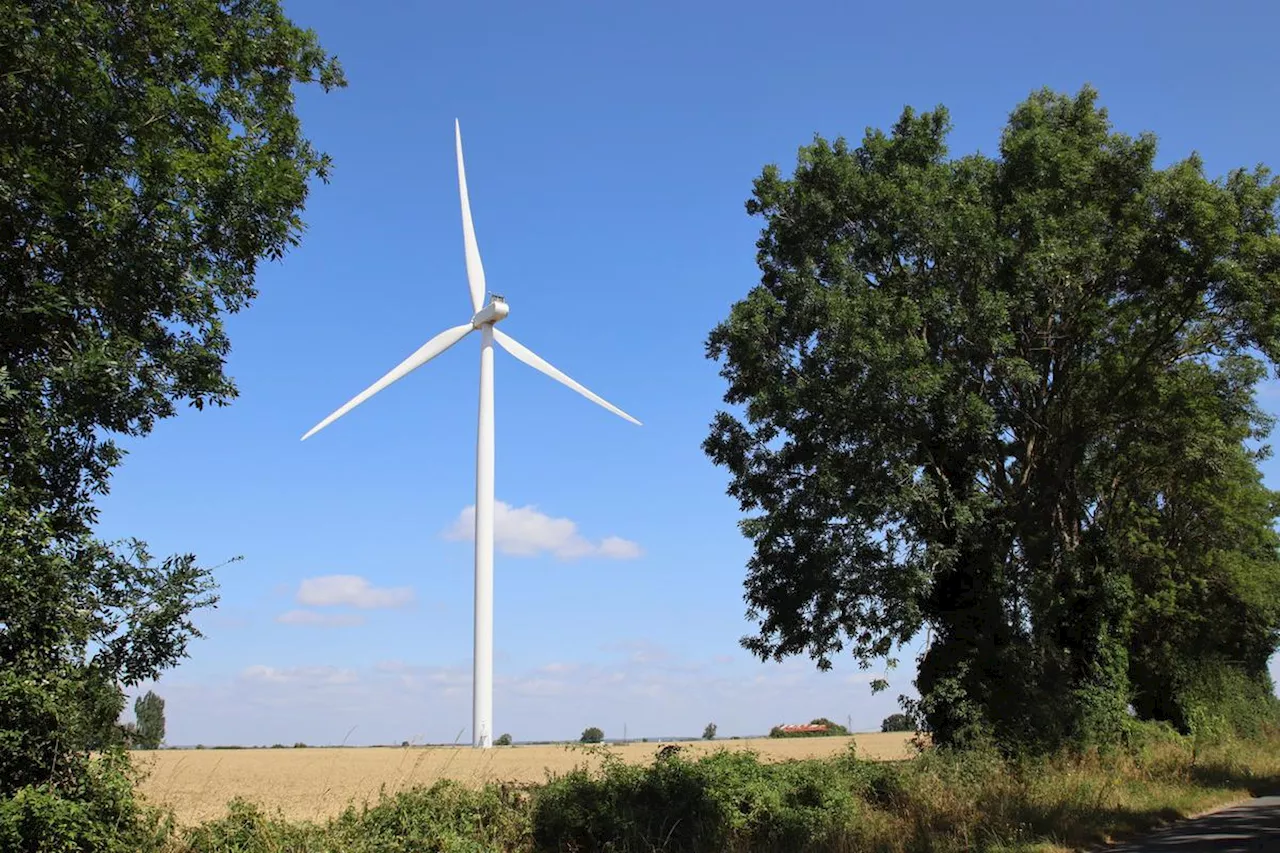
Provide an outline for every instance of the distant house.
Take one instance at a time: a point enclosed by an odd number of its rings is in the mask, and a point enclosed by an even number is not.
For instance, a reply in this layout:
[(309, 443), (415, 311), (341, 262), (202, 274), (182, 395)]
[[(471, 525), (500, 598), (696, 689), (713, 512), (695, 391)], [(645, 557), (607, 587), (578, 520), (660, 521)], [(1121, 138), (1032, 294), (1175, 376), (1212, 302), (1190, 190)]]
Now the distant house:
[(785, 734), (816, 734), (828, 732), (829, 728), (826, 724), (790, 724), (777, 727), (779, 731)]

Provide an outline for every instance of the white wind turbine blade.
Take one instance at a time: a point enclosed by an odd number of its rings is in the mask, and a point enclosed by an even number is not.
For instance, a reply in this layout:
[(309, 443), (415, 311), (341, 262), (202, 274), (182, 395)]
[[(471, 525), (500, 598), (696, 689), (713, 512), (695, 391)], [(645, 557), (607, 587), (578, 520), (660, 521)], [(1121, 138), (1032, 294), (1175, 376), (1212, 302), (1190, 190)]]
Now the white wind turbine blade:
[(434, 337), (371, 386), (360, 393), (315, 426), (301, 438), (305, 440), (338, 419), (363, 402), (388, 386), (442, 353), (455, 344), (475, 328), (469, 323), (448, 329)]
[(463, 226), (466, 269), (470, 290), (473, 312), (478, 312), (483, 305), (486, 288), (485, 276), (473, 225), (464, 165), (462, 143), (459, 123), (455, 119), (455, 130), (458, 178)]
[(563, 373), (514, 339), (495, 327), (493, 333), (496, 340), (505, 350), (521, 361), (583, 395), (588, 399), (628, 421), (637, 425), (642, 425), (640, 421), (603, 399)]

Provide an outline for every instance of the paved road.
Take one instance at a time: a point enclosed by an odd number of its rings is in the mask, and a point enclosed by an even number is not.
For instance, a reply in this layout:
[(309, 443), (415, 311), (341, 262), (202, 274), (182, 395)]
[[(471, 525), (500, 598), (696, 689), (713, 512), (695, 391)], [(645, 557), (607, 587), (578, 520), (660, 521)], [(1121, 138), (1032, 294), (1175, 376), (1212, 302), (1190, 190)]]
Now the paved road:
[(1255, 799), (1229, 809), (1171, 826), (1142, 840), (1110, 848), (1111, 853), (1248, 853), (1263, 851), (1280, 851), (1280, 795)]

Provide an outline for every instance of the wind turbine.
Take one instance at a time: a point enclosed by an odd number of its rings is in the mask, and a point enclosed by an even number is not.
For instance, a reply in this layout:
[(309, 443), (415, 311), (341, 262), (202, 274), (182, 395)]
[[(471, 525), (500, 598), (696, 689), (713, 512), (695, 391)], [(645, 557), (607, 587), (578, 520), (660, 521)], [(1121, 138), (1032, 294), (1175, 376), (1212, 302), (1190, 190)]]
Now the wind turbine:
[(465, 174), (460, 127), (455, 120), (456, 153), (466, 266), (473, 314), (469, 321), (437, 334), (388, 373), (316, 425), (302, 437), (304, 441), (380, 391), (436, 357), (477, 329), (481, 335), (480, 383), (476, 467), (475, 542), (475, 599), (473, 676), (473, 746), (488, 749), (492, 744), (494, 489), (494, 428), (493, 345), (495, 341), (511, 355), (628, 421), (640, 426), (639, 421), (578, 383), (507, 334), (494, 327), (508, 315), (510, 309), (502, 297), (494, 295), (486, 304), (485, 276), (474, 231)]

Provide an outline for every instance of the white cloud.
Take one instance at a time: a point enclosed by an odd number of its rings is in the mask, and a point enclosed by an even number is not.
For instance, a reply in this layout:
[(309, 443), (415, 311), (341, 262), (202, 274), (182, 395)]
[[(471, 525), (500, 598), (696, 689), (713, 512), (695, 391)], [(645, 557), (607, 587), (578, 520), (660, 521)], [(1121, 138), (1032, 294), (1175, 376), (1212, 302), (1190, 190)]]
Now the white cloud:
[(406, 586), (381, 588), (373, 586), (366, 578), (356, 575), (330, 575), (302, 580), (295, 598), (300, 604), (319, 607), (344, 605), (364, 609), (393, 608), (403, 606), (411, 602), (414, 596), (412, 588)]
[[(533, 505), (517, 508), (500, 501), (495, 503), (494, 533), (495, 545), (502, 553), (513, 556), (536, 556), (545, 552), (561, 559), (574, 559), (593, 556), (608, 559), (636, 559), (643, 553), (636, 542), (613, 536), (608, 537), (595, 544), (579, 533), (575, 522), (566, 518), (554, 518), (541, 512)], [(455, 521), (444, 533), (444, 538), (455, 541), (474, 541), (475, 507), (471, 505), (464, 509)]]
[(611, 535), (601, 541), (598, 550), (600, 556), (611, 559), (635, 559), (641, 556), (640, 546), (635, 542)]
[(241, 674), (242, 680), (253, 683), (264, 684), (284, 684), (306, 686), (327, 686), (353, 684), (359, 679), (355, 670), (329, 666), (310, 666), (287, 668), (279, 668), (260, 664), (247, 667)]
[(338, 613), (323, 613), (315, 611), (296, 609), (288, 611), (277, 616), (275, 622), (292, 625), (304, 625), (322, 627), (345, 627), (362, 625), (366, 618), (360, 614)]
[(573, 672), (578, 668), (578, 664), (562, 662), (553, 662), (540, 667), (538, 671), (542, 673), (551, 674), (561, 674)]
[(629, 662), (634, 664), (653, 665), (674, 662), (674, 657), (670, 650), (658, 643), (648, 640), (641, 639), (607, 643), (601, 646), (602, 651), (620, 653), (624, 654)]

